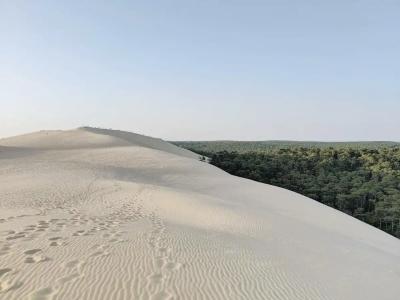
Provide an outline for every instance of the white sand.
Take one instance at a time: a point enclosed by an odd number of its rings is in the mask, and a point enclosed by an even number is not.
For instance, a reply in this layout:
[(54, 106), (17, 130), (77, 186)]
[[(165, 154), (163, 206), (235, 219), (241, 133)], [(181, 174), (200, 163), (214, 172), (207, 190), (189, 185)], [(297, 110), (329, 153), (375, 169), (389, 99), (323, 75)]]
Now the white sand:
[(394, 300), (400, 298), (400, 241), (372, 227), (300, 195), (278, 188), (231, 176), (212, 166), (198, 161), (197, 155), (159, 140), (124, 132), (85, 128), (71, 131), (46, 131), (0, 140), (0, 299), (303, 299), (367, 299)]

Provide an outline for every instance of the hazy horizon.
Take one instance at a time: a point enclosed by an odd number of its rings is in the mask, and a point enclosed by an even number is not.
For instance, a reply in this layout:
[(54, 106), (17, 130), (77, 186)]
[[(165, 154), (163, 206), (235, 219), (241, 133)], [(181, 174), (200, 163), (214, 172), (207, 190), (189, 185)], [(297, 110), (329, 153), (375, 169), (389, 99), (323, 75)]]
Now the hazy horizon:
[(46, 129), (70, 129), (86, 125), (125, 130), (173, 141), (199, 141), (222, 140), (255, 141), (274, 140), (317, 141), (400, 141), (400, 86), (398, 82), (400, 75), (400, 1), (336, 1), (332, 2), (304, 1), (175, 1), (152, 3), (141, 1), (84, 1), (0, 1), (0, 138)]
[(318, 143), (366, 143), (370, 142), (375, 143), (383, 142), (392, 143), (400, 143), (400, 141), (392, 140), (309, 140), (271, 139), (264, 139), (254, 140), (244, 139), (240, 140), (230, 139), (221, 139), (199, 140), (190, 139), (180, 140), (173, 140), (147, 134), (143, 132), (137, 132), (123, 129), (119, 128), (107, 128), (92, 126), (80, 126), (76, 128), (58, 129), (52, 129), (48, 130), (46, 129), (42, 129), (34, 131), (25, 132), (13, 135), (4, 136), (0, 136), (0, 140), (1, 139), (12, 137), (20, 135), (30, 134), (41, 131), (65, 131), (78, 129), (87, 127), (88, 128), (97, 128), (109, 130), (116, 130), (120, 131), (131, 132), (142, 135), (156, 138), (160, 138), (166, 141), (171, 142), (290, 142), (299, 143), (303, 142)]

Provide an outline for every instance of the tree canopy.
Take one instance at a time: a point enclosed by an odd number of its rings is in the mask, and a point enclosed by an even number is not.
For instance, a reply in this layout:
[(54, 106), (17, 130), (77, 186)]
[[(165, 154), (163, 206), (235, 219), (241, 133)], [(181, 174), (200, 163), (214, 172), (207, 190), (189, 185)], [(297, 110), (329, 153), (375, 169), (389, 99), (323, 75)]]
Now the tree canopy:
[(400, 147), (383, 145), (379, 147), (362, 148), (354, 147), (301, 147), (297, 146), (282, 148), (271, 148), (261, 151), (216, 151), (192, 149), (205, 156), (209, 157), (212, 164), (234, 175), (285, 188), (302, 194), (337, 209), (395, 236), (400, 238)]

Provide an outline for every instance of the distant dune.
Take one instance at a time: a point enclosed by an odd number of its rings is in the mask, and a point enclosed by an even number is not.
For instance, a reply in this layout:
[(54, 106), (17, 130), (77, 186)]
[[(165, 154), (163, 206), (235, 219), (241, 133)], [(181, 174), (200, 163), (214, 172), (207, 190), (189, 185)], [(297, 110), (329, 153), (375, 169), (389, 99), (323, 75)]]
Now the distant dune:
[(87, 128), (68, 131), (44, 131), (0, 140), (0, 299), (248, 299), (310, 299), (391, 300), (398, 299), (400, 294), (400, 240), (335, 210), (295, 193), (275, 187), (235, 177), (198, 160), (198, 155), (158, 139), (121, 131)]

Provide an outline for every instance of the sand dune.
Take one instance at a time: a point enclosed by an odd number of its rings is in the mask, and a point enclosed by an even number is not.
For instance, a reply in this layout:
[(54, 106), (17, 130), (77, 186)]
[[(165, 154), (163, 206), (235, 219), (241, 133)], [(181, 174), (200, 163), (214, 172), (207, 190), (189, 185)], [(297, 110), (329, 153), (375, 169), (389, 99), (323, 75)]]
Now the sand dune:
[(305, 299), (384, 299), (391, 300), (398, 299), (400, 292), (400, 243), (397, 239), (341, 213), (300, 195), (278, 188), (231, 176), (213, 166), (200, 162), (197, 155), (160, 140), (127, 132), (87, 128), (68, 131), (46, 131), (0, 140), (0, 299)]

